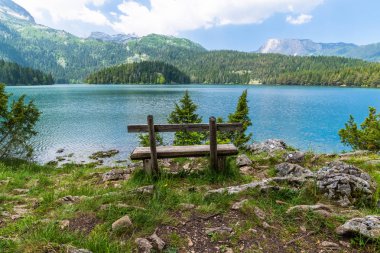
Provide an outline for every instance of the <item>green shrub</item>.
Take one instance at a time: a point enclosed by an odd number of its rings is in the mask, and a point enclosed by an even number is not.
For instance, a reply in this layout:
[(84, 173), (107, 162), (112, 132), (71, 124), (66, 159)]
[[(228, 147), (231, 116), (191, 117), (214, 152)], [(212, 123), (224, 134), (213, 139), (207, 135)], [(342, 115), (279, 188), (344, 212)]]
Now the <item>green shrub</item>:
[(341, 140), (345, 145), (350, 146), (355, 150), (362, 149), (362, 150), (379, 151), (380, 149), (380, 114), (376, 114), (376, 109), (373, 107), (369, 107), (369, 115), (360, 126), (360, 129), (351, 114), (349, 121), (345, 124), (345, 128), (340, 130), (339, 133)]
[(24, 95), (17, 100), (11, 102), (8, 107), (10, 95), (5, 92), (5, 85), (0, 84), (0, 159), (13, 157), (24, 158), (30, 158), (34, 149), (29, 142), (30, 139), (38, 133), (33, 129), (39, 118), (40, 112), (32, 101), (26, 104)]

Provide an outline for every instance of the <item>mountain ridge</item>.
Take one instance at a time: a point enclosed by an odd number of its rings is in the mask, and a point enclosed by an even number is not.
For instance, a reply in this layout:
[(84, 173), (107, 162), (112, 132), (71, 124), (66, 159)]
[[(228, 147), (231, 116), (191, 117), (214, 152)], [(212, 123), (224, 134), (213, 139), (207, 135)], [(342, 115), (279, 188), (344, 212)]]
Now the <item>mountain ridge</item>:
[(358, 45), (351, 43), (340, 42), (336, 43), (325, 43), (315, 42), (309, 39), (281, 39), (271, 38), (266, 41), (256, 52), (261, 53), (277, 53), (286, 55), (301, 56), (336, 56), (361, 59), (369, 61), (380, 61), (380, 43), (376, 43), (365, 45)]

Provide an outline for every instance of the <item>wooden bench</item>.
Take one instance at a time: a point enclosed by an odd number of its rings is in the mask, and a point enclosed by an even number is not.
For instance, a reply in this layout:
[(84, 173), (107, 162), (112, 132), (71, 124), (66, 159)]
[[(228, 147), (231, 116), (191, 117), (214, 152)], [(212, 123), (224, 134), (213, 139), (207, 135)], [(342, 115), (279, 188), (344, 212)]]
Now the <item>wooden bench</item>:
[[(149, 133), (149, 147), (137, 147), (131, 154), (131, 160), (143, 160), (144, 164), (144, 168), (148, 173), (159, 174), (158, 161), (156, 159), (186, 157), (201, 157), (210, 156), (210, 165), (211, 169), (216, 170), (222, 169), (225, 165), (225, 157), (238, 154), (238, 149), (232, 144), (217, 144), (217, 131), (239, 131), (243, 128), (241, 123), (227, 123), (217, 124), (215, 117), (210, 117), (209, 124), (181, 124), (159, 125), (154, 125), (153, 116), (149, 115), (147, 118), (147, 125), (128, 125), (128, 132), (133, 133)], [(210, 145), (179, 146), (156, 146), (156, 132), (183, 132), (181, 131), (188, 132), (210, 132)]]

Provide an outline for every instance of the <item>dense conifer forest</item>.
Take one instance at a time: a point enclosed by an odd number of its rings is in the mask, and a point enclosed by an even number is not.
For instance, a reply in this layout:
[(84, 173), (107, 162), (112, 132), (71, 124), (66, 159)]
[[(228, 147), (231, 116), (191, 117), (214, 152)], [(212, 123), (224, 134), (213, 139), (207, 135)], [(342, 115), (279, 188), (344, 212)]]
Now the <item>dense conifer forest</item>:
[(54, 80), (51, 74), (46, 74), (41, 71), (37, 70), (27, 67), (23, 67), (15, 63), (7, 62), (3, 60), (0, 60), (0, 83), (4, 83), (8, 85), (50, 85), (54, 83)]
[(169, 64), (161, 62), (149, 61), (144, 62), (125, 64), (119, 66), (109, 67), (94, 73), (90, 75), (86, 78), (86, 82), (92, 84), (132, 84), (149, 83), (154, 84), (175, 83), (179, 83), (181, 84), (190, 82), (190, 79), (187, 75), (180, 71), (175, 67)]

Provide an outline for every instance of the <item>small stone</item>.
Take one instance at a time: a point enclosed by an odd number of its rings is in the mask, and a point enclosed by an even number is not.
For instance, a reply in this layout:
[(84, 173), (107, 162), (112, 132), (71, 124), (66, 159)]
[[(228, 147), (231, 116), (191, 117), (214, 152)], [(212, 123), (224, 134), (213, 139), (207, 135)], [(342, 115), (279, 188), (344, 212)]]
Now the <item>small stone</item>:
[(161, 252), (164, 248), (165, 247), (165, 243), (160, 237), (159, 238), (155, 232), (154, 234), (152, 234), (149, 238), (150, 242), (151, 241), (154, 248)]
[(233, 249), (229, 248), (226, 248), (224, 251), (224, 253), (234, 253)]
[(132, 170), (126, 169), (125, 170), (119, 169), (115, 169), (113, 170), (112, 170), (103, 174), (102, 177), (103, 182), (110, 181), (126, 180), (129, 179), (131, 171)]
[(183, 211), (188, 211), (194, 209), (196, 206), (194, 204), (184, 203), (180, 203), (178, 207)]
[(126, 215), (116, 221), (112, 224), (112, 230), (116, 231), (117, 230), (127, 229), (131, 227), (132, 227), (132, 223), (128, 215)]
[(335, 251), (340, 249), (339, 245), (333, 242), (325, 241), (324, 241), (321, 243), (321, 247), (325, 250), (331, 251)]
[(62, 148), (60, 149), (58, 149), (56, 153), (59, 154), (63, 153), (64, 151), (64, 149)]
[(144, 238), (137, 238), (135, 241), (136, 245), (137, 243), (138, 248), (138, 252), (141, 253), (150, 253), (153, 248), (152, 244), (146, 239)]
[(248, 231), (255, 234), (259, 232), (255, 229), (251, 228), (250, 228)]
[(305, 158), (305, 154), (304, 152), (296, 151), (294, 152), (285, 154), (284, 158), (285, 162), (294, 163), (300, 163), (304, 162)]
[(268, 223), (264, 221), (262, 224), (263, 228), (267, 229), (272, 227), (268, 224)]
[(59, 222), (59, 225), (62, 230), (63, 230), (69, 227), (70, 223), (70, 221), (68, 220), (63, 220)]
[(23, 194), (27, 194), (29, 191), (29, 189), (13, 189), (12, 193), (13, 191), (13, 193), (18, 195)]
[(265, 220), (266, 216), (265, 212), (259, 208), (258, 207), (254, 207), (254, 212), (257, 217), (261, 220)]
[(193, 247), (194, 245), (194, 244), (190, 237), (186, 238), (188, 239), (188, 247)]
[(205, 231), (207, 235), (209, 235), (214, 233), (223, 234), (230, 234), (233, 230), (234, 229), (224, 226), (220, 226), (222, 227), (206, 228)]
[(67, 195), (69, 196), (62, 197), (60, 200), (61, 203), (66, 204), (70, 204), (79, 202), (81, 199), (81, 197), (79, 196), (75, 196)]
[(66, 249), (67, 249), (66, 252), (69, 253), (91, 253), (93, 252), (86, 249), (78, 249), (72, 246), (67, 246)]
[(344, 247), (350, 248), (351, 246), (349, 242), (341, 241), (339, 241), (339, 244)]
[(152, 194), (154, 190), (154, 185), (148, 185), (150, 186), (145, 186), (137, 188), (135, 191), (135, 192), (140, 193), (148, 194)]
[(250, 175), (254, 174), (254, 169), (250, 166), (242, 166), (244, 167), (240, 167), (240, 169), (239, 169), (241, 173), (241, 174), (246, 175)]
[(302, 212), (306, 212), (310, 211), (316, 213), (325, 217), (330, 217), (332, 212), (333, 211), (331, 207), (323, 204), (318, 204), (316, 205), (302, 205), (294, 206), (289, 208), (286, 213), (288, 214), (294, 211)]
[(233, 204), (231, 208), (233, 210), (240, 210), (244, 205), (244, 204), (248, 202), (248, 199), (243, 199), (245, 200), (242, 200)]
[(303, 232), (306, 232), (307, 230), (305, 226), (300, 226), (300, 230)]
[(236, 165), (240, 167), (249, 166), (253, 165), (252, 164), (252, 162), (248, 156), (244, 154), (240, 155), (236, 158)]

